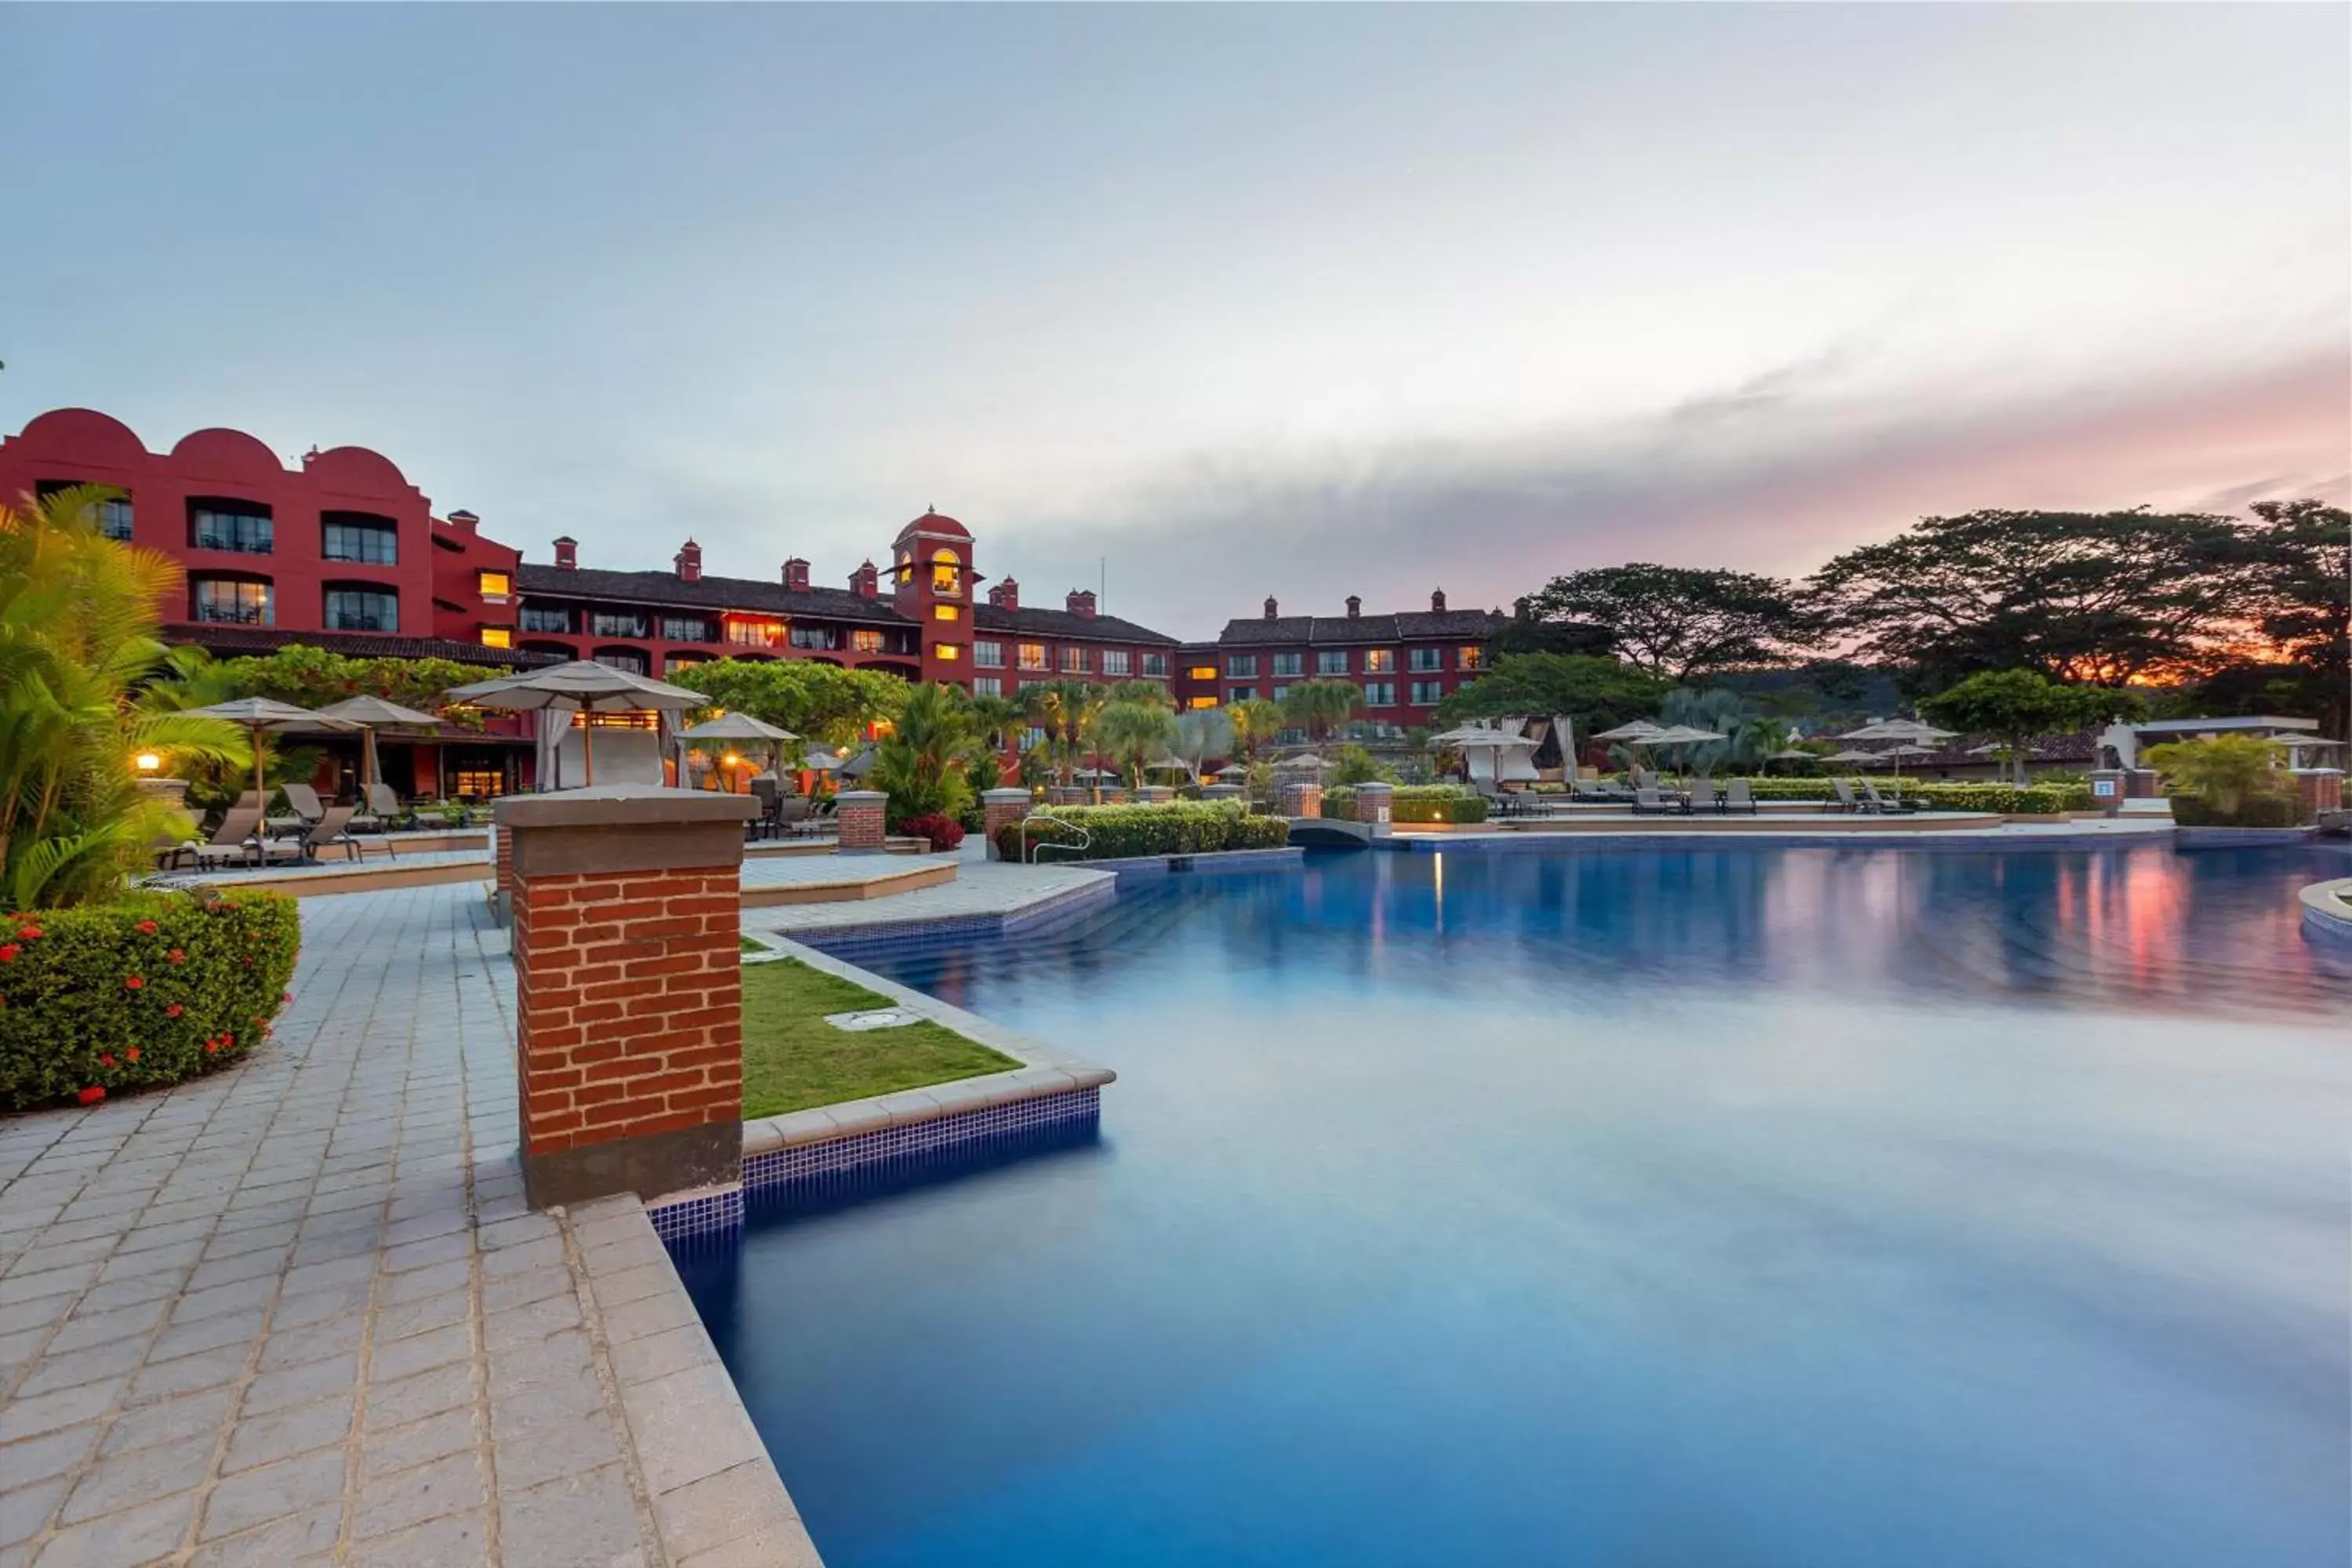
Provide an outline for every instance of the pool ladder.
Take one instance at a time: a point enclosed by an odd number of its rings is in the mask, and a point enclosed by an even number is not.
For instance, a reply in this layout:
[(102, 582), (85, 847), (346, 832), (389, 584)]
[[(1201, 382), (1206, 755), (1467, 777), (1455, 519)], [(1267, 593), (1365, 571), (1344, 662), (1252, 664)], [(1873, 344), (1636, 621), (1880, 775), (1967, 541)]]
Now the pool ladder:
[[(1083, 826), (1060, 819), (1032, 815), (1021, 820), (1019, 840), (1021, 850), (1021, 864), (1036, 864), (1038, 852), (1050, 847), (1065, 847), (1082, 852), (1091, 847), (1091, 835)], [(1074, 845), (1057, 841), (1033, 843), (1029, 835), (1030, 826), (1038, 822), (1077, 833), (1080, 841)]]

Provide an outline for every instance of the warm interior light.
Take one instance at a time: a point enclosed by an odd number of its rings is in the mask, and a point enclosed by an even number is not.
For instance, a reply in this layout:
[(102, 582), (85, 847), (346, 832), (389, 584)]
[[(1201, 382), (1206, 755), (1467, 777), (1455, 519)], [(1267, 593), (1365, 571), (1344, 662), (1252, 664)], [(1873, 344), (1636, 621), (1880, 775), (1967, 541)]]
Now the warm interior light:
[(150, 773), (159, 771), (162, 764), (162, 760), (159, 754), (152, 752), (143, 752), (137, 754), (134, 761), (137, 770), (142, 773)]
[(728, 752), (724, 758), (725, 765), (730, 768), (740, 765), (742, 760), (739, 753)]

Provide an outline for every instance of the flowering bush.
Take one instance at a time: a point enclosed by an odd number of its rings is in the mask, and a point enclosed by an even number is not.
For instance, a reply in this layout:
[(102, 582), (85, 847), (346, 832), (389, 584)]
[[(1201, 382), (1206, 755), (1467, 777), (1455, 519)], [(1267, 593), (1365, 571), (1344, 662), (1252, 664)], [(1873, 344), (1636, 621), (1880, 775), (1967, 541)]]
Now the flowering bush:
[(923, 837), (934, 852), (956, 849), (961, 844), (967, 831), (961, 822), (936, 812), (905, 818), (899, 825), (898, 831), (907, 836)]
[(235, 1059), (258, 1041), (283, 1001), (299, 947), (299, 921), (293, 900), (263, 891), (133, 894), (119, 900), (9, 919), (0, 948), (0, 1105), (19, 1109), (68, 1099), (91, 1104), (110, 1091), (165, 1085)]

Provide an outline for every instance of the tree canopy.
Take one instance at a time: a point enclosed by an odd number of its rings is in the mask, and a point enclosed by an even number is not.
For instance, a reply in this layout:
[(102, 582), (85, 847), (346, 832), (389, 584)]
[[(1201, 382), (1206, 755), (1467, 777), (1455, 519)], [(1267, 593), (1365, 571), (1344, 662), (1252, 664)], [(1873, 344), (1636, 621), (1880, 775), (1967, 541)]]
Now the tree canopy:
[(904, 679), (878, 671), (845, 668), (811, 660), (726, 660), (699, 664), (670, 674), (671, 683), (710, 696), (715, 706), (744, 713), (809, 738), (838, 746), (854, 742), (868, 724), (879, 721), (895, 721), (905, 711), (913, 689)]
[(2060, 684), (2032, 669), (1980, 670), (1920, 704), (1921, 712), (1932, 721), (1964, 733), (1990, 735), (2005, 749), (2016, 782), (2024, 784), (2029, 750), (2033, 741), (2086, 729), (2139, 712), (2146, 706), (2137, 694), (2100, 688)]
[(1806, 624), (1790, 584), (1780, 579), (1732, 570), (1675, 567), (1634, 562), (1624, 565), (1584, 570), (1555, 578), (1528, 600), (1529, 615), (1538, 622), (1600, 626), (1611, 635), (1617, 656), (1639, 670), (1680, 680), (1725, 669), (1780, 663), (1810, 640)]
[(1672, 686), (1667, 680), (1610, 658), (1537, 653), (1503, 656), (1490, 671), (1446, 696), (1435, 709), (1435, 721), (1446, 726), (1506, 714), (1567, 714), (1583, 735), (1653, 713)]

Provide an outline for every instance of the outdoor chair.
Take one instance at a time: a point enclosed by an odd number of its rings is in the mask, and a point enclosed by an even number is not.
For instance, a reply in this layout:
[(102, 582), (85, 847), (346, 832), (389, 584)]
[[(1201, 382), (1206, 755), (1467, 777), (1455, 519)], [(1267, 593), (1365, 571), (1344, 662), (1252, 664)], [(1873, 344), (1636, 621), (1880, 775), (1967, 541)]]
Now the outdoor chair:
[(1836, 799), (1832, 809), (1842, 809), (1849, 813), (1857, 813), (1874, 809), (1857, 799), (1848, 781), (1843, 778), (1837, 778), (1831, 781)]
[(1611, 782), (1579, 780), (1572, 784), (1573, 799), (1583, 802), (1621, 805), (1632, 797), (1622, 785)]
[(1907, 814), (1917, 811), (1916, 801), (1906, 801), (1897, 795), (1893, 798), (1881, 795), (1873, 781), (1864, 780), (1863, 788), (1871, 811), (1882, 814)]
[(351, 806), (338, 806), (327, 809), (320, 819), (300, 834), (278, 837), (262, 841), (257, 847), (264, 865), (275, 859), (305, 862), (316, 861), (321, 847), (341, 844), (347, 858), (356, 858), (362, 851), (360, 843), (347, 829), (358, 808)]
[(779, 835), (788, 837), (797, 836), (812, 827), (814, 804), (805, 796), (794, 795), (779, 798), (775, 806), (773, 824)]
[(1738, 811), (1758, 816), (1759, 808), (1748, 781), (1745, 779), (1734, 779), (1727, 784), (1725, 794), (1716, 805), (1719, 813), (1728, 815)]
[(1688, 814), (1687, 802), (1666, 799), (1656, 786), (1651, 785), (1638, 788), (1634, 793), (1633, 811), (1635, 816), (1654, 815)]
[(396, 792), (387, 784), (379, 781), (363, 785), (363, 808), (352, 818), (350, 826), (352, 830), (387, 833), (399, 826), (414, 826), (415, 812), (401, 803)]
[(220, 824), (204, 842), (185, 841), (170, 853), (170, 864), (177, 867), (183, 855), (192, 858), (200, 870), (236, 861), (257, 859), (256, 837), (261, 826), (259, 811), (240, 805), (232, 807), (225, 813)]
[(299, 833), (320, 821), (326, 809), (315, 788), (310, 784), (289, 783), (281, 788), (291, 816), (268, 819), (268, 825), (272, 833)]

